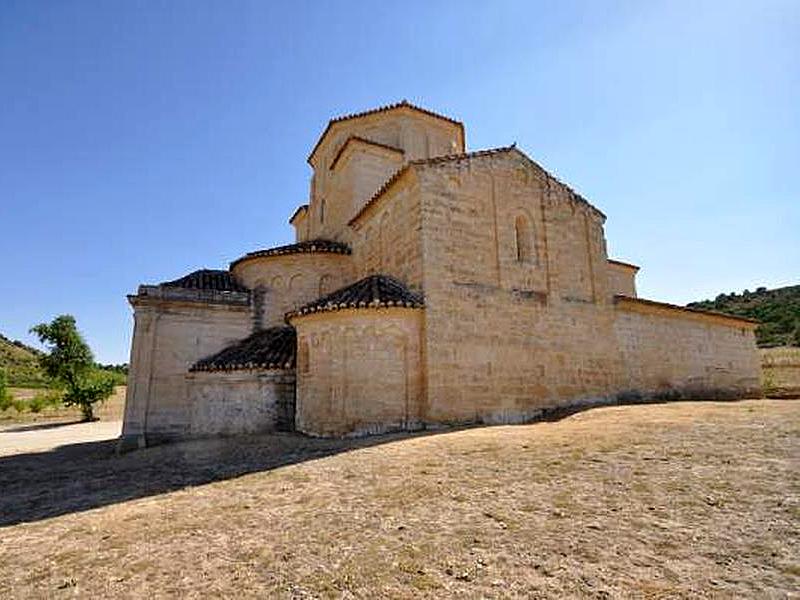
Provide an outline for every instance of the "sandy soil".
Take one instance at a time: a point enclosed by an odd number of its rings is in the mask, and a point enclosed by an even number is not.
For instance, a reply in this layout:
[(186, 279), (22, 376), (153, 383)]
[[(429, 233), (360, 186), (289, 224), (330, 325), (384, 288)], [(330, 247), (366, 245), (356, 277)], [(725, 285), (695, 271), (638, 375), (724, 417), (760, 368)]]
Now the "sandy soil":
[(121, 434), (122, 421), (96, 421), (89, 423), (74, 423), (70, 424), (52, 423), (0, 425), (0, 457), (29, 452), (38, 452), (52, 449), (69, 444), (96, 442), (115, 439)]
[(800, 402), (761, 400), (732, 403), (684, 403), (596, 409), (553, 423), (471, 429), (417, 436), (386, 436), (357, 441), (327, 441), (284, 435), (201, 441), (151, 448), (116, 458), (108, 441), (61, 447), (51, 452), (0, 457), (0, 597), (275, 597), (280, 598), (489, 597), (715, 597), (788, 598), (800, 588)]

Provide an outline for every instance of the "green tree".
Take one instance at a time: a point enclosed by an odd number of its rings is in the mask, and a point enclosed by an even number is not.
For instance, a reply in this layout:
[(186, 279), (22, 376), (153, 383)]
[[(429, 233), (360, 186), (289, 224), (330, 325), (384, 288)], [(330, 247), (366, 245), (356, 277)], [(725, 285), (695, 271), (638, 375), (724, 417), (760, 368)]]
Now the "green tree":
[(113, 392), (113, 380), (96, 368), (91, 350), (77, 329), (75, 318), (70, 315), (57, 316), (51, 323), (42, 323), (31, 328), (31, 332), (37, 335), (42, 343), (47, 344), (49, 352), (40, 356), (40, 363), (47, 375), (63, 386), (65, 390), (63, 401), (68, 406), (75, 405), (79, 407), (86, 422), (94, 419), (93, 404), (108, 398)]

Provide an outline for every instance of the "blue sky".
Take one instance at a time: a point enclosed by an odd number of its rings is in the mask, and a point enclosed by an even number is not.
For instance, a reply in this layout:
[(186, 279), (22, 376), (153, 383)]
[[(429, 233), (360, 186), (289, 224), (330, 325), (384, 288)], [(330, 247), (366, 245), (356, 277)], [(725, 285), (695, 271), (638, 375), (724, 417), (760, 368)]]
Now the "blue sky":
[(800, 2), (653, 2), (336, 2), (38, 2), (0, 2), (0, 258), (0, 333), (30, 342), (29, 326), (71, 312), (102, 362), (127, 362), (132, 320), (125, 296), (143, 282), (162, 282), (201, 267), (222, 268), (244, 252), (293, 240), (287, 217), (306, 199), (310, 170), (304, 160), (330, 117), (406, 99), (465, 121), (470, 150), (513, 142), (607, 213), (609, 255), (643, 265), (638, 282), (641, 296), (680, 303), (735, 290), (798, 284), (800, 258)]

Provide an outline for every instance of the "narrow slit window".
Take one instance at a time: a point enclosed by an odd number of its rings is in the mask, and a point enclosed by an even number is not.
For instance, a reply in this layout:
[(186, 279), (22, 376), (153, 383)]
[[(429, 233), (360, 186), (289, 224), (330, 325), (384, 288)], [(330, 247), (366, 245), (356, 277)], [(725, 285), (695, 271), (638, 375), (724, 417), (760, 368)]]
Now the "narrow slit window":
[(310, 369), (309, 353), (309, 349), (308, 344), (306, 340), (301, 340), (299, 344), (298, 343), (299, 349), (298, 356), (297, 360), (300, 371), (305, 374), (309, 373)]
[(516, 217), (515, 222), (515, 235), (516, 257), (517, 262), (532, 262), (533, 256), (533, 241), (532, 230), (528, 219), (521, 215)]

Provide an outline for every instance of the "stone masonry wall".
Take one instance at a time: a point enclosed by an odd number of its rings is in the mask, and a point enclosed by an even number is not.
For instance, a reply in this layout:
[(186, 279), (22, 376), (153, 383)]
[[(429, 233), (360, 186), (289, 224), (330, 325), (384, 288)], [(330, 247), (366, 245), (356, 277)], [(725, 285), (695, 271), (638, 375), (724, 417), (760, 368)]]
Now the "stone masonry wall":
[(260, 257), (244, 261), (236, 265), (233, 270), (234, 275), (247, 287), (260, 291), (263, 295), (261, 310), (261, 327), (269, 327), (283, 324), (286, 313), (352, 282), (353, 278), (353, 267), (350, 255), (323, 253), (303, 253)]
[(349, 242), (353, 250), (352, 257), (356, 280), (371, 274), (381, 273), (394, 276), (416, 291), (422, 291), (422, 262), (421, 217), (418, 188), (415, 176), (408, 174), (395, 186), (358, 221), (350, 234)]
[(760, 394), (760, 365), (755, 343), (754, 324), (710, 316), (692, 314), (682, 310), (621, 299), (617, 304), (615, 331), (621, 348), (624, 367), (623, 390), (628, 393), (644, 395), (679, 393), (692, 397), (743, 397)]
[(613, 294), (619, 294), (635, 298), (637, 295), (635, 283), (636, 270), (628, 266), (622, 265), (615, 263), (609, 262), (607, 268), (609, 284), (609, 288)]
[(339, 160), (335, 168), (329, 175), (332, 192), (326, 200), (326, 206), (324, 223), (318, 223), (318, 236), (327, 239), (345, 240), (348, 222), (372, 197), (382, 184), (400, 168), (403, 162), (403, 154), (360, 142), (351, 142)]
[[(358, 119), (336, 123), (327, 134), (326, 138), (317, 150), (312, 161), (314, 172), (310, 193), (308, 234), (310, 238), (319, 237), (323, 232), (338, 239), (342, 232), (329, 229), (320, 217), (323, 198), (325, 201), (325, 212), (348, 210), (352, 206), (353, 190), (339, 184), (341, 179), (337, 171), (329, 169), (340, 148), (353, 135), (403, 150), (403, 161), (455, 153), (463, 151), (462, 131), (456, 124), (422, 114), (412, 110), (401, 109), (397, 111), (371, 114)], [(372, 193), (384, 182), (379, 181)], [(339, 209), (341, 205), (348, 209)]]
[[(602, 397), (618, 388), (622, 375), (621, 357), (614, 338), (614, 314), (608, 283), (601, 215), (515, 153), (451, 163), (424, 170), (421, 179), (426, 314), (426, 354), (429, 421), (514, 422), (535, 416), (541, 409), (574, 399)], [(533, 250), (527, 260), (519, 261), (515, 223), (520, 216), (528, 220)]]
[(298, 347), (296, 428), (310, 435), (354, 435), (415, 427), (420, 421), (424, 412), (424, 382), (420, 358), (420, 348), (423, 311), (418, 309), (387, 308), (351, 310), (316, 314), (293, 319), (292, 323), (297, 329)]
[(294, 409), (294, 373), (290, 371), (247, 371), (226, 372), (196, 372), (186, 375), (191, 412), (189, 432), (192, 437), (269, 432), (279, 429), (281, 420), (287, 418), (287, 412)]
[(146, 432), (148, 436), (168, 438), (185, 436), (191, 427), (191, 407), (186, 388), (186, 373), (193, 363), (248, 335), (251, 329), (249, 304), (243, 303), (209, 302), (154, 298), (140, 295), (132, 297), (135, 323), (127, 390), (123, 437), (138, 437)]

